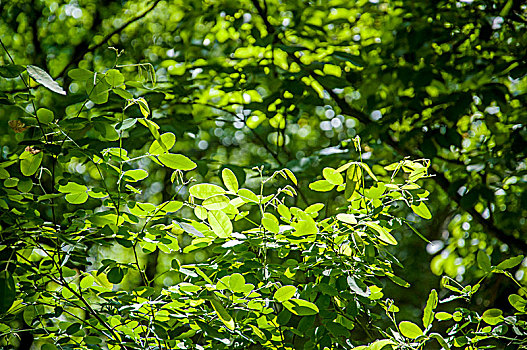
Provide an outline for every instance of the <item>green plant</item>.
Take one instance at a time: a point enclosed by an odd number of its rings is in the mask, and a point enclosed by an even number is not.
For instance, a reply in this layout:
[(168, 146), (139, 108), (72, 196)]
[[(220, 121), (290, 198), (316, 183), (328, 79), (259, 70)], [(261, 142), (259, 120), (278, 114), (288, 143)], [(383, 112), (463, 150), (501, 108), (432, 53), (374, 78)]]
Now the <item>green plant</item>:
[[(14, 64), (4, 67), (3, 76), (22, 79), (28, 90), (8, 96), (6, 101), (26, 113), (9, 124), (20, 146), (9, 150), (0, 163), (1, 248), (0, 253), (0, 340), (6, 348), (18, 346), (29, 333), (45, 349), (79, 349), (268, 348), (344, 349), (421, 348), (437, 341), (443, 348), (462, 347), (473, 350), (481, 342), (504, 339), (512, 344), (522, 344), (526, 330), (524, 297), (513, 293), (509, 299), (518, 315), (504, 317), (501, 310), (493, 308), (480, 315), (462, 307), (453, 313), (435, 312), (439, 296), (432, 290), (425, 308), (422, 328), (412, 321), (396, 322), (397, 304), (383, 292), (388, 282), (408, 288), (408, 283), (395, 272), (394, 267), (402, 267), (390, 248), (399, 245), (393, 233), (406, 228), (426, 240), (407, 218), (399, 216), (397, 206), (406, 206), (423, 219), (432, 218), (426, 202), (429, 194), (418, 182), (428, 177), (429, 161), (424, 159), (404, 159), (384, 167), (386, 181), (382, 181), (362, 159), (360, 138), (352, 141), (360, 157), (354, 162), (345, 162), (337, 168), (324, 167), (321, 179), (308, 185), (313, 191), (329, 192), (337, 203), (345, 203), (336, 209), (319, 202), (302, 208), (294, 201), (301, 188), (293, 172), (286, 168), (274, 171), (262, 166), (247, 171), (249, 178), (243, 188), (238, 175), (228, 167), (215, 169), (223, 184), (195, 183), (189, 173), (199, 176), (199, 163), (171, 150), (178, 147), (175, 133), (161, 131), (145, 94), (155, 82), (128, 81), (117, 65), (101, 73), (78, 68), (69, 71), (69, 77), (85, 92), (81, 98), (72, 99), (64, 110), (54, 111), (52, 105), (36, 105), (32, 80), (52, 91), (36, 90), (36, 94), (66, 93), (44, 70), (34, 66), (21, 67)], [(504, 272), (522, 262), (522, 255), (493, 266), (485, 253), (479, 253), (477, 263), (486, 275)], [(443, 286), (454, 292), (454, 298), (469, 299), (478, 289), (480, 284), (461, 286), (446, 278)], [(145, 266), (146, 260), (165, 253), (171, 262), (152, 273)], [(434, 319), (455, 321), (444, 336), (431, 331)], [(163, 195), (144, 195), (157, 181), (162, 181)], [(186, 255), (200, 253), (202, 262), (182, 263)], [(106, 249), (121, 250), (122, 254), (92, 258)], [(155, 283), (166, 276), (172, 281), (169, 285)], [(376, 326), (385, 321), (393, 321), (393, 328)]]

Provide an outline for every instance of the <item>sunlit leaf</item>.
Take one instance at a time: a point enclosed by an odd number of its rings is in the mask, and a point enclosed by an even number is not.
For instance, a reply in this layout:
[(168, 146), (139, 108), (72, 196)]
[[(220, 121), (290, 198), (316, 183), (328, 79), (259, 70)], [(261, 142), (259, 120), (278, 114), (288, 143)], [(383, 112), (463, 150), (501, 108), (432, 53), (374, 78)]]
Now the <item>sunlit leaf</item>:
[(314, 304), (306, 300), (300, 299), (293, 298), (286, 300), (283, 304), (289, 311), (296, 315), (301, 316), (306, 316), (315, 315), (319, 313), (318, 307)]
[(20, 157), (20, 170), (24, 176), (31, 176), (36, 173), (40, 166), (43, 158), (43, 152), (39, 152), (35, 154), (33, 154), (25, 150)]
[(230, 220), (227, 215), (223, 212), (218, 210), (219, 211), (209, 211), (207, 217), (212, 229), (217, 236), (221, 238), (228, 238), (232, 234), (233, 228), (232, 224)]
[(28, 74), (38, 83), (42, 85), (52, 91), (62, 95), (66, 95), (66, 93), (60, 85), (55, 81), (53, 79), (47, 72), (40, 68), (36, 66), (32, 65), (28, 65), (27, 68)]
[(283, 286), (278, 289), (273, 295), (274, 299), (278, 301), (279, 302), (284, 302), (291, 299), (296, 293), (297, 289), (295, 286), (287, 285), (289, 286)]
[(228, 190), (235, 193), (238, 192), (238, 182), (236, 177), (232, 170), (225, 168), (222, 172), (222, 179), (225, 186)]
[(197, 198), (202, 199), (206, 199), (213, 196), (223, 194), (225, 194), (226, 191), (222, 188), (216, 185), (212, 184), (198, 184), (191, 187), (190, 187), (189, 191), (191, 195)]
[(411, 208), (414, 213), (425, 219), (431, 219), (432, 216), (428, 208), (424, 202), (422, 201), (417, 205), (411, 205)]
[(235, 329), (235, 325), (234, 320), (231, 316), (225, 309), (222, 304), (218, 301), (213, 299), (211, 303), (216, 313), (220, 319), (228, 329), (233, 330)]
[(423, 335), (423, 331), (415, 324), (411, 322), (407, 321), (403, 321), (399, 323), (399, 328), (402, 335), (406, 337), (411, 339), (415, 339), (422, 335)]
[(168, 153), (173, 146), (174, 146), (176, 139), (175, 135), (172, 133), (168, 132), (168, 133), (161, 134), (159, 139), (154, 141), (150, 147), (148, 152), (153, 155), (160, 155), (164, 153)]
[(164, 165), (170, 168), (179, 170), (188, 171), (194, 169), (198, 165), (191, 160), (187, 157), (183, 155), (179, 154), (160, 154), (158, 157), (159, 161)]

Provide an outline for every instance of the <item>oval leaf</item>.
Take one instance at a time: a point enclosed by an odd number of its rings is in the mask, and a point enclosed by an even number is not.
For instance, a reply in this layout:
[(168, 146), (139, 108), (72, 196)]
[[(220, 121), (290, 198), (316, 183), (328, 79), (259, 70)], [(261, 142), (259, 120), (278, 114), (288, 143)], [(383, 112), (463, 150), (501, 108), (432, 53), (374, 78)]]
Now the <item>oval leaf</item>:
[(222, 179), (226, 188), (230, 191), (235, 193), (238, 192), (239, 187), (237, 179), (235, 175), (230, 169), (226, 168), (222, 170)]
[(214, 233), (221, 238), (227, 238), (232, 234), (233, 228), (231, 221), (225, 213), (221, 211), (208, 211), (208, 220)]
[(412, 205), (411, 208), (414, 213), (421, 217), (425, 219), (431, 219), (432, 216), (428, 208), (425, 203), (421, 201), (416, 207), (416, 205)]
[(228, 206), (230, 201), (228, 197), (224, 195), (218, 195), (207, 198), (203, 201), (202, 205), (208, 210), (221, 210), (227, 207)]
[(521, 263), (525, 257), (522, 255), (519, 256), (513, 257), (505, 260), (496, 266), (497, 269), (503, 270), (515, 267)]
[(423, 335), (423, 331), (420, 328), (420, 327), (413, 323), (408, 321), (403, 321), (399, 323), (399, 328), (402, 335), (410, 339), (415, 339), (422, 335)]
[(124, 180), (130, 182), (136, 182), (144, 179), (148, 177), (148, 172), (144, 170), (140, 169), (135, 169), (133, 170), (125, 171), (123, 175), (124, 176)]
[(47, 72), (40, 68), (32, 65), (28, 65), (27, 68), (28, 74), (38, 83), (42, 85), (52, 91), (62, 95), (66, 95), (66, 93), (60, 85), (55, 81), (52, 78)]
[(234, 320), (221, 304), (219, 301), (215, 300), (211, 300), (211, 303), (216, 313), (220, 319), (225, 325), (228, 329), (233, 330), (234, 330), (235, 326)]
[(198, 165), (191, 160), (187, 157), (183, 155), (179, 154), (162, 154), (158, 156), (159, 161), (164, 165), (170, 168), (184, 171), (188, 171), (194, 169)]
[(297, 290), (296, 286), (289, 285), (288, 286), (284, 286), (279, 288), (274, 294), (274, 299), (275, 299), (279, 302), (284, 302), (292, 298), (295, 294)]
[(334, 169), (328, 167), (323, 169), (323, 175), (324, 177), (330, 184), (335, 185), (340, 185), (344, 182), (342, 175)]
[(502, 314), (503, 314), (502, 310), (494, 308), (485, 311), (482, 316), (483, 321), (490, 325), (496, 325), (505, 319), (504, 318)]
[(32, 154), (26, 151), (20, 156), (21, 161), (20, 166), (21, 171), (24, 176), (31, 176), (36, 173), (40, 166), (43, 158), (43, 152), (35, 153), (37, 154)]
[(168, 132), (161, 135), (158, 140), (155, 140), (151, 145), (148, 152), (153, 155), (159, 155), (164, 153), (168, 153), (170, 149), (174, 146), (176, 139), (175, 135), (172, 133)]
[(54, 119), (54, 113), (48, 109), (44, 108), (41, 108), (37, 110), (37, 117), (40, 123), (47, 124), (51, 123)]
[(206, 199), (213, 196), (223, 194), (225, 194), (226, 191), (222, 188), (216, 185), (210, 184), (198, 184), (193, 186), (189, 189), (190, 195), (200, 199)]
[(314, 191), (322, 192), (326, 192), (331, 190), (333, 189), (335, 185), (326, 180), (319, 180), (309, 184), (309, 188)]
[(291, 312), (296, 315), (301, 316), (305, 316), (316, 315), (319, 311), (318, 307), (314, 304), (306, 300), (300, 299), (289, 299), (282, 304)]

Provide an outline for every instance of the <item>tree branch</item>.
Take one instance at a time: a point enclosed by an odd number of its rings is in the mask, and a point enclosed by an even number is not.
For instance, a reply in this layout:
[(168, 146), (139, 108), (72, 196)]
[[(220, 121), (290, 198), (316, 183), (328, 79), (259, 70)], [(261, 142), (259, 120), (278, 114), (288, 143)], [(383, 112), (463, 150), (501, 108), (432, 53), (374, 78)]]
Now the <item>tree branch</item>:
[(81, 61), (84, 56), (88, 53), (96, 50), (102, 46), (110, 40), (112, 36), (120, 33), (133, 23), (143, 18), (155, 8), (161, 0), (155, 0), (153, 4), (149, 8), (139, 15), (131, 19), (120, 27), (105, 36), (98, 44), (88, 47), (83, 50), (68, 63), (63, 69), (55, 78), (59, 78), (63, 76), (70, 67), (76, 64)]

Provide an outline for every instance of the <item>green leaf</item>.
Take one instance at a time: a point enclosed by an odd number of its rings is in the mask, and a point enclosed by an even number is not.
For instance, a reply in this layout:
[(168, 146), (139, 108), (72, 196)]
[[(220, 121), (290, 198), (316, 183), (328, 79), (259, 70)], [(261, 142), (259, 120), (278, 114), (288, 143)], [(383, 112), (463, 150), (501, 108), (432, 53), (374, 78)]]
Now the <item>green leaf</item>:
[(123, 176), (124, 180), (130, 182), (136, 182), (144, 179), (148, 177), (148, 172), (144, 170), (140, 169), (136, 169), (132, 170), (124, 171)]
[(168, 132), (161, 135), (159, 139), (154, 141), (150, 147), (148, 152), (152, 155), (160, 155), (166, 153), (168, 153), (173, 146), (174, 146), (176, 139), (175, 135), (172, 133)]
[(239, 187), (237, 179), (234, 173), (230, 169), (226, 168), (224, 168), (222, 172), (222, 179), (225, 186), (229, 191), (236, 193), (238, 192)]
[(484, 312), (482, 316), (483, 321), (490, 325), (496, 325), (504, 320), (503, 314), (502, 310), (494, 308), (493, 309), (489, 309)]
[[(348, 276), (346, 280), (348, 285), (353, 292), (361, 296), (366, 297), (370, 297), (371, 293), (370, 289), (366, 286), (365, 287), (365, 291), (360, 287), (352, 276)], [(359, 283), (361, 283), (360, 281), (359, 279)]]
[(213, 196), (227, 193), (224, 189), (216, 185), (210, 184), (198, 184), (191, 187), (190, 187), (189, 191), (190, 195), (191, 195), (199, 199), (206, 199)]
[(85, 192), (77, 192), (75, 193), (70, 193), (65, 196), (66, 201), (70, 203), (71, 204), (81, 204), (86, 202), (88, 198), (88, 194)]
[(113, 88), (112, 91), (116, 94), (122, 98), (126, 100), (131, 100), (133, 99), (133, 95), (129, 92), (121, 88)]
[(11, 64), (7, 65), (0, 66), (0, 76), (4, 77), (9, 79), (18, 77), (20, 74), (26, 70), (23, 66)]
[(36, 311), (36, 307), (33, 305), (27, 305), (23, 312), (23, 318), (26, 324), (30, 326), (32, 325), (33, 321), (35, 318)]
[(81, 185), (74, 182), (68, 182), (66, 185), (62, 186), (62, 185), (58, 187), (58, 191), (64, 193), (74, 193), (83, 192), (87, 191), (87, 187), (85, 185)]
[(334, 169), (332, 168), (327, 167), (323, 169), (323, 177), (331, 184), (336, 186), (341, 185), (344, 181), (344, 180), (341, 174)]
[(298, 182), (295, 175), (294, 174), (290, 169), (285, 168), (284, 170), (286, 174), (293, 183), (294, 185), (298, 185)]
[[(105, 104), (108, 100), (110, 87), (106, 81), (102, 79), (98, 74), (96, 78), (92, 78), (86, 79), (86, 90), (91, 101), (96, 104)], [(96, 79), (96, 82), (93, 81)]]
[(294, 235), (299, 236), (306, 236), (318, 233), (318, 229), (315, 221), (310, 217), (306, 215), (302, 219), (295, 223), (292, 223), (292, 225), (295, 229)]
[(16, 187), (19, 182), (19, 179), (17, 178), (7, 178), (4, 182), (4, 186), (8, 188), (15, 187)]
[(235, 273), (230, 276), (229, 281), (229, 287), (231, 291), (236, 292), (240, 292), (244, 290), (245, 283), (245, 279), (242, 274), (236, 273)]
[(314, 304), (306, 300), (293, 298), (284, 302), (283, 304), (289, 311), (298, 316), (306, 316), (315, 315), (319, 313), (318, 307)]
[(520, 312), (525, 312), (526, 310), (527, 304), (527, 300), (516, 294), (512, 294), (510, 295), (509, 295), (508, 299), (510, 303), (514, 308)]
[(339, 323), (335, 322), (328, 322), (325, 324), (325, 328), (335, 337), (340, 337), (349, 338), (350, 334), (349, 330), (345, 327)]
[(179, 201), (170, 201), (160, 204), (155, 208), (159, 210), (159, 214), (163, 214), (173, 212), (177, 212), (183, 205), (183, 203)]
[(230, 315), (225, 309), (219, 301), (212, 299), (211, 303), (216, 313), (220, 319), (225, 325), (228, 329), (233, 330), (235, 329), (235, 325), (234, 320)]
[(76, 333), (81, 329), (81, 324), (79, 323), (74, 323), (69, 326), (68, 326), (66, 330), (65, 329), (66, 334), (71, 335), (75, 334)]
[(357, 224), (357, 220), (355, 216), (356, 215), (351, 214), (342, 213), (338, 214), (337, 214), (336, 218), (340, 221), (342, 221), (342, 222), (354, 225)]
[(314, 191), (322, 192), (326, 192), (331, 190), (333, 189), (335, 185), (326, 180), (319, 180), (309, 184), (309, 188)]
[(367, 221), (362, 223), (371, 228), (378, 233), (378, 236), (380, 240), (388, 244), (393, 245), (397, 245), (398, 243), (396, 239), (389, 233), (387, 229), (374, 222), (371, 222)]
[(415, 339), (424, 334), (420, 327), (413, 323), (408, 321), (403, 321), (399, 323), (399, 328), (402, 335), (410, 339)]
[(277, 208), (278, 213), (285, 219), (288, 221), (291, 220), (291, 214), (288, 208), (283, 204), (279, 204)]
[(28, 65), (27, 68), (28, 74), (38, 83), (42, 85), (52, 91), (62, 95), (66, 95), (66, 93), (60, 85), (55, 81), (52, 78), (49, 74), (42, 69), (36, 66)]
[(44, 344), (41, 346), (41, 350), (56, 350), (58, 349), (55, 345), (51, 344), (47, 343), (49, 344)]
[(135, 100), (138, 105), (143, 116), (146, 118), (149, 116), (150, 112), (150, 110), (147, 101), (143, 98), (141, 97)]
[(434, 318), (434, 314), (433, 310), (437, 307), (438, 299), (438, 295), (435, 289), (432, 289), (429, 295), (426, 306), (425, 307), (423, 317), (422, 319), (425, 329), (429, 327), (432, 322)]
[(244, 202), (248, 203), (251, 202), (255, 203), (259, 203), (259, 200), (257, 196), (252, 191), (248, 189), (243, 188), (238, 191), (239, 198), (240, 197)]
[(297, 290), (296, 286), (288, 285), (287, 286), (283, 286), (278, 289), (274, 294), (274, 299), (282, 303), (292, 298), (295, 294)]
[(523, 255), (518, 255), (520, 256), (513, 257), (505, 260), (496, 266), (497, 269), (502, 270), (503, 270), (515, 267), (521, 263), (523, 261), (524, 257)]
[(70, 182), (65, 185), (58, 187), (58, 191), (62, 193), (67, 193), (65, 197), (66, 201), (67, 201), (71, 204), (80, 204), (84, 203), (88, 199), (87, 188), (86, 186), (78, 184), (74, 182)]
[(40, 166), (43, 158), (43, 152), (39, 152), (35, 154), (31, 154), (29, 151), (24, 151), (20, 157), (21, 161), (20, 162), (20, 167), (21, 171), (24, 176), (31, 176), (36, 173)]
[[(363, 350), (387, 350), (390, 348), (386, 348), (386, 346), (391, 345), (396, 345), (396, 343), (394, 341), (386, 339), (384, 339), (376, 341), (366, 348)], [(355, 348), (355, 350), (359, 350), (357, 349)]]
[(356, 163), (351, 163), (347, 169), (346, 172), (345, 192), (345, 196), (346, 200), (350, 200), (354, 193), (362, 178), (362, 172), (360, 167)]
[(450, 313), (444, 312), (439, 312), (435, 314), (435, 318), (440, 321), (447, 320), (451, 319), (453, 317)]
[(203, 201), (202, 205), (208, 210), (221, 210), (225, 208), (229, 205), (230, 201), (228, 197), (224, 195), (218, 195), (207, 198)]
[(124, 77), (118, 70), (114, 69), (109, 69), (105, 74), (105, 78), (107, 82), (111, 87), (115, 87), (120, 85), (124, 83)]
[(444, 338), (440, 334), (436, 333), (431, 333), (430, 336), (431, 338), (436, 339), (441, 346), (444, 350), (450, 350), (450, 346), (449, 345)]
[(425, 219), (431, 219), (432, 216), (428, 208), (424, 202), (422, 201), (418, 203), (420, 204), (418, 205), (411, 205), (411, 208), (414, 213), (421, 217)]
[(16, 298), (16, 290), (14, 280), (9, 271), (5, 270), (1, 270), (0, 273), (0, 314), (3, 314), (9, 310), (14, 302)]
[(95, 281), (95, 278), (91, 275), (87, 275), (81, 280), (80, 285), (80, 287), (84, 289), (91, 287), (92, 287)]
[(477, 254), (477, 263), (480, 268), (484, 271), (486, 272), (490, 272), (492, 268), (490, 259), (488, 255), (483, 251), (479, 250)]
[(37, 110), (37, 117), (40, 122), (44, 124), (48, 124), (52, 122), (54, 119), (54, 113), (51, 111), (45, 108), (41, 108)]
[(170, 168), (184, 171), (188, 171), (194, 169), (198, 165), (191, 160), (185, 156), (180, 154), (162, 154), (157, 157), (161, 163)]
[(137, 119), (135, 118), (126, 118), (121, 124), (121, 122), (116, 125), (115, 130), (120, 132), (128, 129), (135, 125), (137, 123)]
[(278, 220), (273, 214), (269, 213), (264, 213), (262, 220), (262, 224), (267, 231), (277, 234), (279, 233), (279, 224)]
[(227, 238), (231, 236), (233, 229), (232, 223), (228, 217), (224, 212), (220, 211), (209, 211), (207, 217), (213, 231), (218, 237), (223, 238)]
[(102, 343), (102, 339), (98, 337), (94, 336), (85, 336), (83, 340), (86, 344), (95, 345)]
[(107, 278), (110, 283), (117, 284), (121, 283), (124, 277), (124, 271), (119, 267), (115, 267), (111, 268), (107, 275)]
[(89, 79), (93, 79), (94, 74), (95, 73), (88, 70), (80, 68), (76, 68), (69, 71), (68, 70), (68, 75), (71, 79), (85, 82)]
[(360, 164), (362, 167), (375, 182), (378, 182), (378, 180), (371, 170), (369, 166), (365, 163), (361, 162)]

